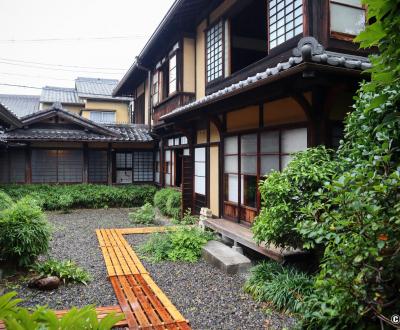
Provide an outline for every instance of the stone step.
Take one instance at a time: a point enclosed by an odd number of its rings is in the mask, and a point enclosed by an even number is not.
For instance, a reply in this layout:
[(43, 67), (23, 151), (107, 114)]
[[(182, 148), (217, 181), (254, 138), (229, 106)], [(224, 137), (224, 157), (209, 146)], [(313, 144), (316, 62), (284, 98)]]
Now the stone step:
[(228, 246), (218, 241), (211, 240), (203, 248), (202, 255), (205, 260), (223, 271), (228, 274), (233, 274), (244, 273), (248, 271), (251, 266), (251, 260)]

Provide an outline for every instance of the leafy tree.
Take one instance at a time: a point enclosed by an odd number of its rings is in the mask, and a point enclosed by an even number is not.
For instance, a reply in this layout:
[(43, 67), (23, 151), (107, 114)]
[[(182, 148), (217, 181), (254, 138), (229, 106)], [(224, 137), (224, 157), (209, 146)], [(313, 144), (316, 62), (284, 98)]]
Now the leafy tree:
[(400, 311), (400, 170), (399, 157), (400, 127), (399, 114), (400, 80), (400, 1), (367, 0), (368, 14), (371, 24), (357, 38), (362, 47), (378, 46), (381, 55), (372, 56), (371, 82), (363, 84), (356, 98), (355, 111), (346, 119), (345, 138), (338, 152), (338, 156), (345, 169), (319, 192), (317, 200), (304, 207), (305, 220), (298, 224), (298, 231), (306, 240), (310, 248), (321, 242), (326, 246), (320, 272), (314, 284), (314, 293), (304, 304), (304, 327), (310, 329), (373, 328), (383, 328), (390, 324), (390, 316)]

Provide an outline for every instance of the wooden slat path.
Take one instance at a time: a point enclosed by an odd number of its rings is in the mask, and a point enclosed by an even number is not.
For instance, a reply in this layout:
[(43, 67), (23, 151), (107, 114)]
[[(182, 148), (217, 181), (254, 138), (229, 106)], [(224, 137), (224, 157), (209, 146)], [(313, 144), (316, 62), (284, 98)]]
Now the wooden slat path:
[[(103, 319), (104, 318), (109, 314), (114, 312), (117, 314), (121, 314), (122, 312), (121, 307), (119, 306), (110, 306), (106, 307), (102, 307), (96, 308), (97, 315), (99, 320)], [(60, 318), (64, 316), (65, 314), (69, 312), (69, 310), (58, 310), (54, 311), (57, 317)], [(127, 322), (126, 320), (122, 320), (115, 324), (115, 327), (124, 327), (128, 326)], [(0, 321), (0, 330), (5, 330), (6, 328), (4, 322)]]
[(124, 312), (129, 329), (149, 329), (163, 330), (167, 329), (182, 330), (187, 330), (191, 329), (188, 322), (176, 308), (152, 279), (147, 271), (132, 248), (122, 235), (131, 234), (145, 234), (157, 232), (162, 232), (176, 229), (173, 227), (147, 227), (143, 228), (111, 229), (100, 229), (96, 230), (100, 248), (102, 251), (108, 274), (122, 311)]
[[(129, 329), (158, 330), (190, 330), (191, 328), (188, 321), (182, 315), (163, 292), (156, 284), (151, 277), (132, 248), (122, 235), (132, 234), (145, 234), (157, 232), (163, 232), (176, 229), (176, 227), (146, 227), (144, 228), (110, 229), (97, 229), (96, 233), (106, 266), (110, 281), (114, 290), (120, 306), (102, 307), (97, 308), (98, 319), (102, 319), (108, 314), (112, 312), (121, 313), (125, 313), (125, 319), (117, 323), (115, 327), (128, 327)], [(68, 310), (54, 311), (59, 318), (66, 314)], [(0, 330), (5, 330), (5, 325), (0, 320)]]

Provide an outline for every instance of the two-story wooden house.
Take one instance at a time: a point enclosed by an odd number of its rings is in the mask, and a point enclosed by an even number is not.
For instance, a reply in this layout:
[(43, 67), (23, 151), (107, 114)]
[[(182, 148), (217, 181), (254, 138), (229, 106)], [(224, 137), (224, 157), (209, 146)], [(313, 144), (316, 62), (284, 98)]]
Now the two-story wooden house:
[(291, 159), (291, 153), (321, 144), (336, 148), (342, 135), (344, 116), (351, 110), (352, 98), (361, 80), (369, 77), (362, 75), (362, 71), (370, 67), (366, 52), (361, 50), (351, 40), (365, 27), (365, 9), (359, 0), (176, 0), (143, 49), (135, 62), (115, 89), (113, 96), (133, 96), (136, 123), (149, 123), (159, 139), (155, 160), (157, 185), (181, 188), (183, 195), (183, 207), (198, 211), (205, 206), (209, 207), (215, 217), (228, 219), (238, 223), (251, 225), (260, 208), (260, 198), (257, 188), (258, 182), (272, 170), (282, 170)]

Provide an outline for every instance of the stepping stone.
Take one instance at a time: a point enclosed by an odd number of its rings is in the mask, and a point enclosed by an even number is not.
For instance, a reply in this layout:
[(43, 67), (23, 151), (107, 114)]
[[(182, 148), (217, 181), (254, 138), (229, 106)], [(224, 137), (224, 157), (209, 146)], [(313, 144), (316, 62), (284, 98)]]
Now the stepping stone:
[(233, 274), (244, 273), (248, 271), (251, 266), (251, 260), (243, 255), (237, 252), (223, 243), (216, 241), (210, 241), (203, 247), (202, 254), (203, 258), (208, 262), (228, 274)]

